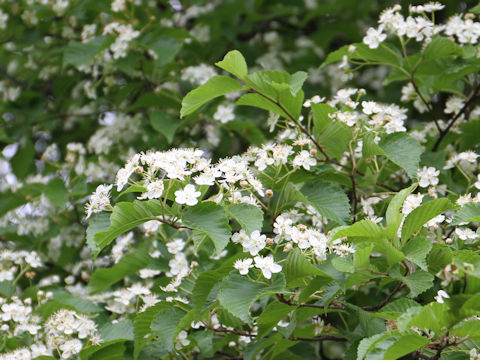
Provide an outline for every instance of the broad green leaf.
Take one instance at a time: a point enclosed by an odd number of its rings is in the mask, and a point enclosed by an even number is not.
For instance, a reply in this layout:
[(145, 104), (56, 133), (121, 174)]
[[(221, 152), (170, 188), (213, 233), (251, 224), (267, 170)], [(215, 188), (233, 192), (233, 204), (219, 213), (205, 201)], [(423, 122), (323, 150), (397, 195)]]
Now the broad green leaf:
[(309, 276), (315, 276), (330, 277), (309, 261), (302, 253), (298, 248), (296, 248), (288, 253), (287, 259), (283, 266), (282, 270), (285, 276), (288, 286), (292, 286), (292, 284), (297, 284), (299, 279), (301, 286), (307, 280)]
[(87, 246), (89, 247), (93, 254), (97, 254), (100, 250), (95, 241), (95, 235), (100, 232), (106, 232), (110, 227), (110, 214), (103, 212), (101, 213), (97, 213), (92, 215), (91, 219), (89, 221), (88, 226), (86, 232), (86, 238)]
[(29, 140), (22, 142), (14, 156), (12, 158), (10, 162), (13, 173), (19, 178), (24, 178), (34, 166), (35, 149), (33, 143)]
[(362, 155), (367, 158), (376, 155), (385, 155), (385, 153), (375, 141), (377, 134), (373, 132), (367, 132), (364, 136), (362, 140)]
[(386, 218), (387, 224), (389, 224), (396, 219), (394, 218), (399, 214), (404, 202), (408, 195), (410, 195), (412, 191), (414, 191), (417, 186), (418, 185), (414, 184), (409, 187), (400, 191), (391, 199), (386, 212)]
[(315, 207), (316, 210), (323, 216), (340, 224), (344, 225), (349, 221), (350, 207), (349, 199), (342, 189), (335, 185), (321, 180), (317, 180), (306, 184), (302, 187), (300, 191), (305, 197), (308, 202)]
[(390, 346), (387, 350), (384, 355), (384, 360), (395, 360), (400, 358), (408, 354), (429, 344), (429, 339), (418, 334), (412, 331), (410, 333), (396, 337), (394, 344)]
[(160, 110), (155, 110), (150, 116), (150, 122), (153, 128), (158, 132), (165, 136), (169, 144), (171, 144), (173, 140), (176, 131), (181, 124), (179, 120), (172, 117), (164, 111)]
[(206, 103), (215, 98), (236, 91), (241, 90), (243, 87), (238, 81), (228, 76), (214, 76), (207, 81), (206, 83), (191, 91), (183, 98), (181, 112), (180, 110), (181, 118), (192, 113)]
[(422, 237), (418, 237), (410, 240), (403, 246), (402, 251), (407, 259), (411, 261), (417, 265), (423, 270), (427, 271), (428, 269), (426, 261), (426, 257), (432, 248), (432, 243), (429, 239)]
[(1, 196), (2, 201), (0, 201), (0, 217), (1, 217), (10, 211), (15, 209), (20, 206), (28, 202), (27, 197), (19, 193), (16, 193), (9, 191), (5, 192), (0, 193), (0, 198)]
[(311, 105), (314, 126), (313, 133), (316, 138), (323, 131), (325, 130), (326, 126), (330, 124), (333, 120), (328, 115), (334, 113), (338, 110), (337, 109), (329, 105), (322, 103), (317, 104), (313, 103)]
[(385, 236), (385, 231), (376, 223), (370, 220), (362, 220), (357, 222), (334, 233), (332, 237), (333, 240), (343, 237), (380, 237)]
[(282, 303), (276, 302), (272, 302), (266, 307), (257, 320), (257, 324), (259, 328), (258, 333), (258, 337), (261, 338), (267, 335), (278, 323), (281, 320), (294, 309), (292, 306)]
[(134, 201), (133, 203), (123, 202), (116, 204), (110, 218), (110, 227), (105, 231), (97, 232), (94, 237), (94, 242), (98, 249), (95, 253), (95, 257), (100, 251), (111, 243), (118, 236), (134, 228), (143, 223), (153, 219), (157, 216), (161, 215), (163, 211), (160, 201), (156, 200), (149, 200), (147, 201)]
[(460, 324), (456, 326), (451, 330), (450, 334), (455, 335), (461, 337), (467, 336), (478, 341), (480, 340), (480, 320), (476, 319), (472, 320), (469, 320)]
[(134, 328), (133, 324), (131, 320), (124, 320), (114, 323), (109, 323), (102, 325), (99, 329), (100, 334), (103, 341), (109, 341), (121, 339), (123, 340), (134, 341)]
[(432, 287), (433, 285), (434, 276), (427, 272), (422, 270), (418, 270), (411, 274), (401, 278), (401, 281), (405, 283), (409, 287), (410, 291), (410, 297), (414, 298), (421, 294)]
[(243, 203), (239, 204), (235, 204), (227, 208), (228, 214), (236, 220), (240, 225), (245, 232), (250, 235), (255, 230), (261, 231), (263, 224), (263, 217), (264, 215), (261, 209), (256, 206), (248, 204)]
[(117, 264), (109, 268), (103, 268), (95, 271), (92, 275), (89, 282), (89, 289), (91, 293), (97, 293), (107, 289), (112, 285), (119, 281), (123, 280), (126, 277), (136, 273), (147, 266), (150, 260), (149, 253), (150, 243), (147, 241), (143, 241), (133, 252), (123, 256)]
[(435, 59), (441, 57), (453, 55), (462, 55), (462, 49), (453, 41), (445, 37), (437, 36), (428, 44), (423, 53), (424, 59), (427, 60)]
[(283, 274), (274, 275), (272, 283), (269, 285), (253, 282), (245, 276), (233, 273), (224, 279), (220, 285), (217, 297), (221, 305), (232, 314), (245, 322), (250, 323), (249, 310), (254, 301), (258, 298), (265, 295), (283, 291), (285, 287), (285, 280)]
[(145, 345), (150, 341), (152, 334), (151, 328), (150, 327), (152, 322), (156, 315), (162, 310), (173, 307), (173, 303), (160, 302), (153, 306), (148, 308), (143, 312), (139, 313), (135, 316), (134, 323), (134, 359), (137, 359), (140, 352)]
[(224, 209), (219, 205), (213, 202), (203, 202), (187, 209), (183, 214), (182, 220), (185, 225), (195, 230), (200, 234), (203, 234), (211, 240), (215, 247), (215, 253), (218, 255), (228, 244), (231, 234), (231, 229), (228, 223), (228, 218)]
[(373, 64), (384, 64), (396, 66), (400, 65), (401, 57), (400, 53), (398, 53), (389, 45), (382, 43), (378, 48), (374, 49), (369, 48), (366, 44), (360, 43), (354, 43), (355, 50), (351, 56), (352, 59), (359, 59), (367, 62)]
[(381, 139), (378, 145), (383, 151), (386, 157), (399, 166), (404, 168), (410, 178), (414, 179), (417, 175), (417, 171), (419, 164), (422, 151), (421, 147), (417, 140), (404, 132), (396, 132), (388, 135)]
[(309, 75), (305, 72), (301, 71), (296, 71), (291, 77), (291, 79), (289, 83), (290, 87), (290, 90), (293, 96), (297, 96), (296, 95), (302, 88), (303, 84)]
[(363, 360), (371, 348), (384, 337), (389, 335), (384, 333), (380, 333), (372, 336), (371, 337), (363, 338), (360, 342), (357, 349), (357, 360)]
[(151, 328), (154, 332), (158, 339), (163, 345), (167, 351), (172, 351), (174, 347), (173, 346), (173, 338), (176, 332), (177, 326), (182, 317), (184, 316), (185, 312), (177, 308), (173, 307), (169, 309), (163, 309), (158, 312), (153, 320), (151, 324)]
[(49, 182), (45, 189), (45, 196), (54, 204), (59, 207), (64, 207), (66, 202), (68, 201), (68, 191), (63, 180), (59, 178), (55, 178)]
[(454, 218), (452, 222), (452, 225), (459, 225), (460, 223), (467, 222), (479, 222), (480, 220), (480, 203), (468, 203), (460, 208), (456, 213)]
[(161, 67), (167, 64), (172, 61), (180, 50), (183, 44), (173, 39), (168, 37), (160, 36), (153, 36), (151, 40), (146, 45), (155, 53), (156, 57), (153, 61), (157, 67)]
[(215, 65), (221, 68), (234, 75), (239, 79), (243, 79), (247, 76), (248, 72), (248, 68), (245, 60), (242, 54), (237, 50), (232, 50), (226, 54), (223, 60), (219, 62), (215, 63)]
[(273, 113), (278, 114), (286, 119), (290, 119), (289, 118), (286, 112), (285, 112), (273, 102), (270, 101), (260, 95), (256, 93), (248, 93), (243, 95), (236, 101), (235, 105), (242, 106), (250, 106), (262, 109)]
[(390, 319), (396, 319), (404, 313), (408, 311), (408, 309), (417, 307), (417, 308), (422, 306), (413, 300), (406, 298), (400, 298), (389, 303), (382, 308), (380, 312), (376, 313), (375, 316)]
[(322, 131), (317, 133), (319, 134), (316, 137), (317, 142), (322, 146), (329, 157), (336, 158), (340, 158), (344, 152), (348, 149), (348, 145), (352, 138), (352, 131), (350, 127), (343, 123), (336, 121), (332, 121), (326, 125)]
[(425, 224), (430, 220), (439, 215), (453, 208), (450, 202), (447, 198), (442, 198), (430, 201), (418, 207), (411, 212), (406, 218), (402, 228), (402, 241), (404, 242), (408, 239)]
[(113, 38), (109, 36), (98, 36), (89, 41), (85, 43), (78, 42), (73, 40), (68, 43), (64, 50), (63, 61), (63, 66), (70, 64), (76, 67), (78, 67), (87, 63), (94, 59), (95, 55), (96, 55), (109, 46), (113, 42)]

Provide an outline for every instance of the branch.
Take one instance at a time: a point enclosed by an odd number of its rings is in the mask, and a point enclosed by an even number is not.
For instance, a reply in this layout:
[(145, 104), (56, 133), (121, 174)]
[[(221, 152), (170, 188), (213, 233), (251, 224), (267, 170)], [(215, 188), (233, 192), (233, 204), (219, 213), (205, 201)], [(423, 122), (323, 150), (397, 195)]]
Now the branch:
[(460, 110), (452, 119), (445, 129), (443, 129), (440, 133), (440, 135), (435, 144), (432, 150), (432, 151), (436, 151), (444, 137), (446, 136), (450, 129), (458, 119), (459, 119), (462, 114), (466, 113), (467, 110), (470, 105), (476, 98), (477, 97), (480, 90), (480, 81), (474, 89), (473, 89), (471, 94), (467, 100), (464, 105)]
[(326, 341), (339, 341), (343, 342), (350, 341), (346, 338), (334, 335), (323, 335), (315, 337), (311, 338), (297, 337), (292, 337), (288, 338), (288, 340), (297, 341), (321, 342)]
[(378, 304), (377, 305), (369, 306), (362, 307), (363, 310), (370, 311), (376, 311), (380, 309), (390, 302), (396, 293), (398, 293), (405, 285), (404, 283), (400, 283), (392, 292), (388, 297)]
[(441, 129), (437, 120), (434, 115), (433, 110), (430, 103), (426, 101), (426, 100), (421, 93), (413, 77), (413, 76), (410, 78), (410, 82), (413, 86), (417, 94), (425, 105), (431, 114), (434, 122), (438, 131), (441, 135), (442, 131), (442, 129)]

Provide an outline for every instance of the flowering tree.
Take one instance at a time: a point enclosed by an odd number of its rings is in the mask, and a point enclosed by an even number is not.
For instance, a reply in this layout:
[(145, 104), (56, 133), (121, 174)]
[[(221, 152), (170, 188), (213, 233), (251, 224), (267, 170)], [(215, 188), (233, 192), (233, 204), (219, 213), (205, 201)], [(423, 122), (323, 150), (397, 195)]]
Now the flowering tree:
[[(180, 2), (32, 0), (0, 3), (0, 20), (3, 68), (0, 140), (5, 144), (0, 161), (0, 312), (1, 330), (0, 359), (204, 359), (467, 359), (480, 359), (480, 258), (477, 229), (480, 218), (480, 175), (477, 157), (480, 128), (480, 6), (459, 9), (434, 2), (402, 8), (399, 4), (381, 11), (377, 27), (356, 1), (326, 6), (311, 0), (296, 6), (230, 1), (185, 7)], [(324, 29), (311, 23), (312, 18), (334, 13), (333, 24), (344, 30), (341, 48), (335, 36), (319, 41)], [(346, 25), (349, 8), (364, 21), (356, 29)], [(293, 33), (310, 35), (290, 41)]]

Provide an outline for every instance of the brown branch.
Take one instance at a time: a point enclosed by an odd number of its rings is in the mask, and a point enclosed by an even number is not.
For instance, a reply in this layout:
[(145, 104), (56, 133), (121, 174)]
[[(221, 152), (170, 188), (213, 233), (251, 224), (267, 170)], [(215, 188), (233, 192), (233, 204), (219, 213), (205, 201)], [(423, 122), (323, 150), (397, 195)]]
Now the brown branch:
[(431, 114), (434, 122), (437, 129), (440, 134), (442, 133), (442, 129), (441, 129), (437, 119), (436, 119), (432, 108), (430, 103), (426, 101), (426, 100), (422, 94), (421, 94), (420, 90), (417, 85), (413, 77), (413, 75), (410, 79), (410, 82), (413, 86), (416, 92)]
[(346, 338), (334, 335), (322, 335), (315, 337), (311, 338), (297, 337), (292, 337), (288, 338), (288, 340), (295, 341), (305, 341), (314, 342), (333, 341), (342, 341), (340, 342), (350, 341)]
[(395, 294), (399, 292), (401, 289), (405, 287), (405, 284), (401, 283), (392, 291), (392, 292), (388, 297), (378, 304), (376, 305), (370, 306), (366, 306), (362, 307), (363, 310), (370, 311), (376, 311), (382, 308), (391, 301)]
[[(276, 294), (277, 299), (281, 302), (286, 304), (290, 306), (301, 307), (307, 307), (314, 308), (325, 309), (325, 306), (321, 305), (304, 303), (303, 304), (299, 304), (291, 301), (285, 298), (286, 297), (282, 294)], [(345, 308), (341, 305), (330, 305), (326, 308), (329, 310), (344, 310)]]
[(434, 145), (432, 151), (436, 151), (444, 137), (446, 136), (450, 129), (454, 124), (460, 117), (462, 114), (466, 113), (466, 112), (470, 105), (476, 98), (477, 97), (480, 90), (480, 81), (475, 88), (472, 91), (469, 97), (462, 108), (460, 110), (452, 119), (445, 129), (443, 129), (440, 133), (439, 137)]

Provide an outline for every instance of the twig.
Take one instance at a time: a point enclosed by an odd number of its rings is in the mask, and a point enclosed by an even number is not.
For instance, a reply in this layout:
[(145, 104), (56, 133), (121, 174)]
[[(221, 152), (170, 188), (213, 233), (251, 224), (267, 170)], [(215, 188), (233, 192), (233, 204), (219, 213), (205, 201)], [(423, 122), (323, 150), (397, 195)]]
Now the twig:
[(445, 129), (443, 129), (440, 133), (439, 137), (434, 145), (432, 151), (436, 151), (438, 148), (441, 142), (455, 122), (459, 119), (462, 114), (464, 114), (472, 102), (474, 101), (478, 94), (480, 90), (480, 81), (475, 88), (473, 90), (471, 94), (467, 100), (464, 105), (460, 110), (452, 119)]
[(413, 86), (416, 92), (422, 101), (428, 109), (432, 116), (432, 117), (437, 129), (440, 134), (442, 133), (442, 129), (441, 129), (439, 124), (433, 112), (433, 110), (430, 103), (426, 101), (426, 100), (421, 93), (413, 77), (413, 75), (410, 79), (410, 82)]
[(391, 301), (395, 294), (399, 292), (404, 286), (405, 288), (405, 284), (401, 283), (392, 291), (392, 292), (388, 297), (378, 304), (377, 305), (369, 306), (362, 307), (363, 310), (370, 311), (376, 311), (382, 308)]

